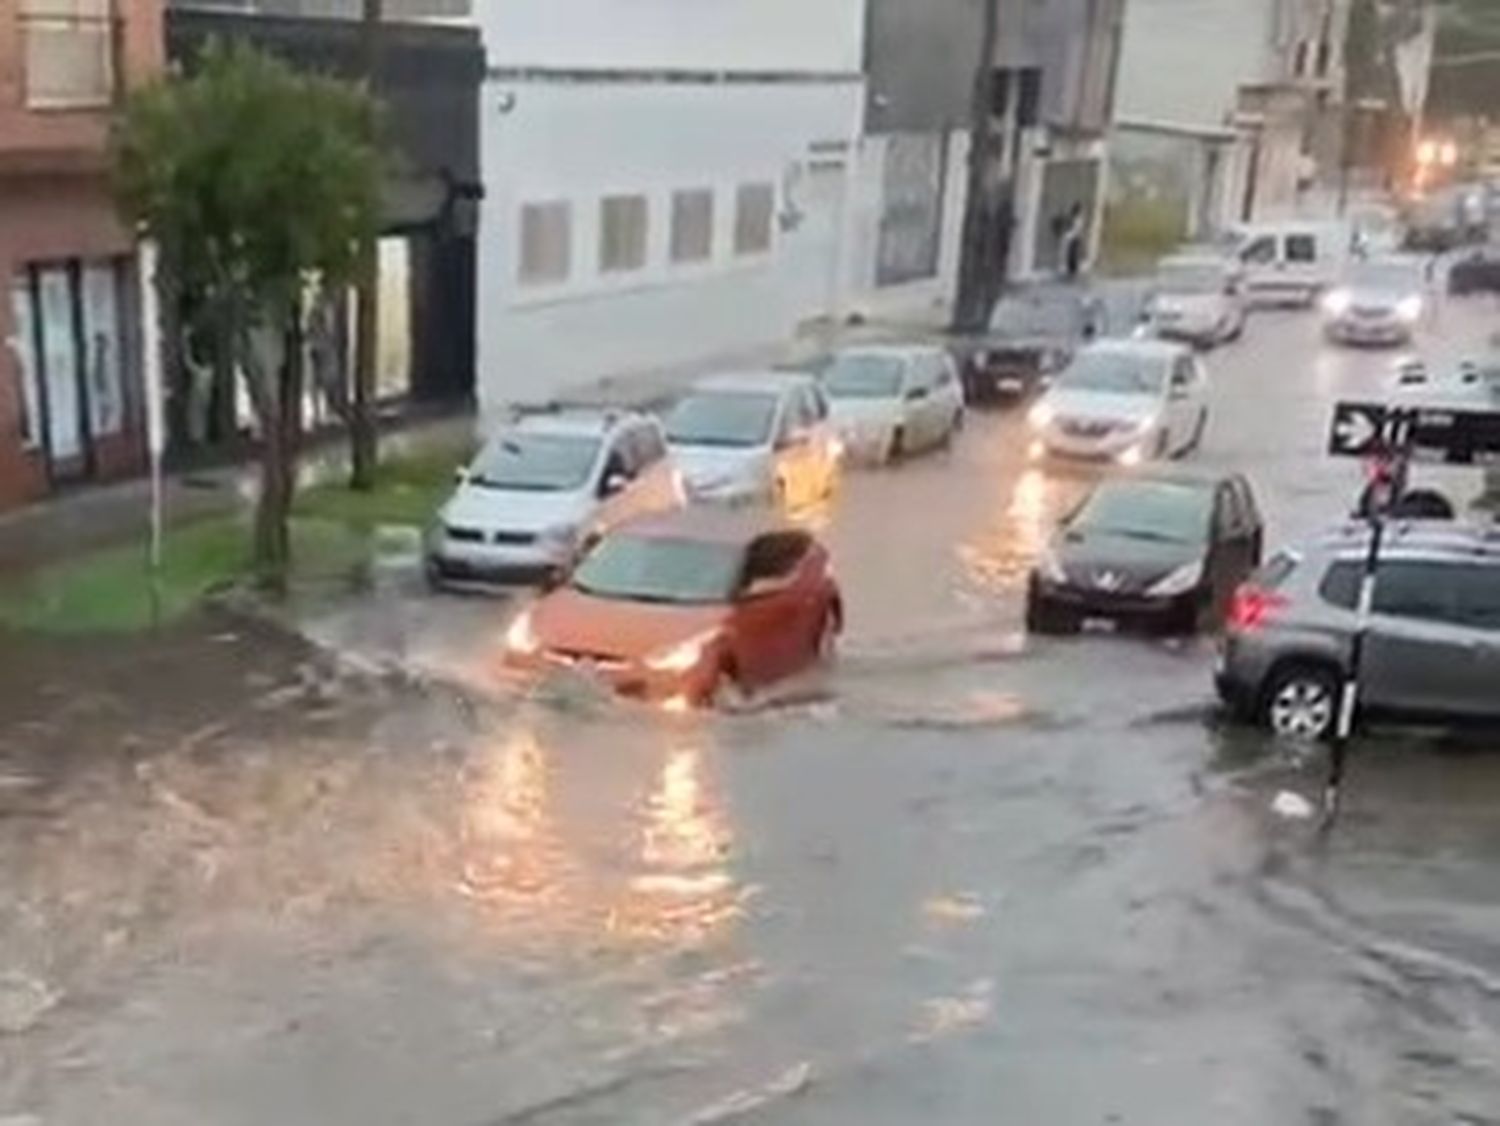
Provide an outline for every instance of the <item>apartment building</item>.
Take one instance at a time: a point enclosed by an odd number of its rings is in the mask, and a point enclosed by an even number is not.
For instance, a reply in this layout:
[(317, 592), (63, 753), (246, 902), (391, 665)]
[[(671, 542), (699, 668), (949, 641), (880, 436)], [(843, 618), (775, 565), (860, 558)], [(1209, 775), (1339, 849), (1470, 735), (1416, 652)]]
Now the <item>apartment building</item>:
[(137, 470), (143, 459), (137, 269), (133, 238), (118, 220), (108, 183), (108, 135), (113, 113), (125, 89), (157, 72), (163, 59), (160, 0), (12, 0), (0, 6), (0, 276), (7, 280), (7, 298), (0, 305), (0, 508), (27, 502), (73, 482), (114, 477)]

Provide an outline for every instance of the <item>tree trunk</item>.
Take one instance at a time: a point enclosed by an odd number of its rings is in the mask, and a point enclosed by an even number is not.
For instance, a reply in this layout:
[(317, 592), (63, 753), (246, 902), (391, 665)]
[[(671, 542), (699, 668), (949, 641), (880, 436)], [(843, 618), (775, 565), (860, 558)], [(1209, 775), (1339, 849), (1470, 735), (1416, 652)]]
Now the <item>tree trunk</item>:
[[(355, 371), (350, 422), (351, 454), (351, 488), (362, 491), (373, 490), (378, 456), (378, 439), (374, 416), (377, 350), (378, 346), (378, 252), (376, 240), (372, 235), (361, 247), (357, 288)], [(383, 13), (382, 0), (363, 0), (361, 31), (361, 65), (366, 88), (372, 95), (379, 63), (380, 29)]]
[(299, 308), (288, 315), (282, 360), (276, 375), (276, 387), (262, 414), (262, 487), (256, 514), (255, 543), (255, 569), (261, 588), (280, 596), (287, 591), (291, 562), (290, 515), (294, 495), (300, 442), (304, 365), (301, 316)]
[(995, 273), (1003, 268), (994, 255), (995, 216), (991, 188), (996, 139), (992, 121), (999, 0), (982, 0), (980, 46), (972, 93), (967, 190), (957, 291), (951, 326), (956, 331), (978, 331), (988, 324), (1000, 286)]

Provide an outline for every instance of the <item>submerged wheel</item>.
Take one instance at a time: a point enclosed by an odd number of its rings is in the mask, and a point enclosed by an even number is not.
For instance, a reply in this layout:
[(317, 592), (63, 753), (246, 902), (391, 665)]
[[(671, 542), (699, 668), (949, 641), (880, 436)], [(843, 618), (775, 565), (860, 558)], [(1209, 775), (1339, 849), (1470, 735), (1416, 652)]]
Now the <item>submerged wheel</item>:
[(1314, 742), (1328, 740), (1334, 733), (1338, 717), (1340, 694), (1339, 678), (1331, 668), (1311, 664), (1290, 666), (1274, 674), (1265, 692), (1261, 710), (1261, 720), (1271, 732), (1279, 737), (1300, 742)]

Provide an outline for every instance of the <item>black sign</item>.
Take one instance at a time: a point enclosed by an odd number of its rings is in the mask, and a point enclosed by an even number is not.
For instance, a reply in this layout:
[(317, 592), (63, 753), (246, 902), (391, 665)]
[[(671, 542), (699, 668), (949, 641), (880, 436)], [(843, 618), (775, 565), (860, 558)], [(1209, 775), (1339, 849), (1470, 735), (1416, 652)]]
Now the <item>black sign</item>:
[(1336, 406), (1329, 438), (1329, 453), (1334, 456), (1362, 458), (1407, 455), (1413, 460), (1463, 465), (1500, 465), (1500, 410), (1411, 406), (1364, 402), (1341, 402)]

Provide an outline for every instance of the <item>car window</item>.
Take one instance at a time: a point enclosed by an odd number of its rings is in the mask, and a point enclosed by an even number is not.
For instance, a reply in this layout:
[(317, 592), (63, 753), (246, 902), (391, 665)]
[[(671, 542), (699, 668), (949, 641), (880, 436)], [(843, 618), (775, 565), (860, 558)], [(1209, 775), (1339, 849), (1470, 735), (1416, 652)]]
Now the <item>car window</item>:
[(1194, 381), (1195, 372), (1192, 361), (1189, 357), (1178, 357), (1173, 366), (1172, 383), (1173, 389), (1186, 389), (1191, 387)]
[(814, 427), (820, 419), (810, 389), (800, 388), (793, 392), (790, 409), (794, 432), (803, 432)]
[(1285, 257), (1288, 262), (1305, 264), (1315, 262), (1317, 257), (1316, 238), (1312, 235), (1306, 234), (1288, 235), (1285, 240)]
[(1147, 541), (1202, 544), (1210, 531), (1213, 494), (1209, 489), (1165, 481), (1119, 479), (1102, 482), (1065, 523), (1070, 530)]
[(641, 473), (663, 459), (666, 454), (665, 446), (659, 433), (654, 426), (643, 424), (632, 429), (625, 437), (622, 444), (627, 462), (633, 473)]
[(1500, 632), (1500, 564), (1466, 564), (1451, 568), (1451, 575), (1455, 591), (1459, 620), (1466, 626), (1487, 631)]
[(746, 586), (759, 580), (784, 578), (790, 576), (806, 556), (811, 544), (810, 536), (799, 532), (769, 533), (759, 537), (751, 544), (747, 555), (742, 583)]
[(606, 537), (579, 565), (569, 583), (580, 592), (599, 597), (650, 603), (706, 604), (727, 601), (743, 564), (739, 545), (707, 541), (621, 534)]
[(814, 387), (808, 389), (807, 393), (810, 397), (815, 419), (820, 422), (829, 418), (829, 408), (827, 400), (821, 388)]
[(1259, 510), (1248, 482), (1241, 478), (1234, 478), (1229, 483), (1239, 509), (1244, 528), (1253, 531), (1261, 524)]
[(934, 359), (936, 370), (936, 385), (940, 387), (947, 387), (955, 382), (954, 368), (951, 359), (945, 355), (937, 355)]
[(1058, 378), (1057, 386), (1066, 390), (1097, 391), (1115, 394), (1149, 394), (1160, 396), (1167, 368), (1158, 358), (1133, 352), (1104, 348), (1093, 348), (1080, 351)]
[(749, 448), (763, 445), (768, 441), (779, 404), (779, 397), (771, 393), (755, 391), (711, 391), (690, 395), (679, 402), (667, 418), (668, 440), (679, 445), (733, 448)]
[(468, 483), (482, 488), (540, 492), (573, 490), (585, 485), (596, 462), (600, 443), (597, 436), (533, 433), (514, 431), (499, 436), (483, 449), (471, 467)]
[(1395, 560), (1382, 563), (1377, 572), (1373, 608), (1376, 613), (1400, 618), (1436, 622), (1457, 622), (1461, 620), (1454, 580), (1460, 569), (1450, 565), (1414, 560)]
[(1220, 540), (1232, 538), (1241, 530), (1239, 516), (1232, 493), (1227, 485), (1221, 485), (1216, 491), (1214, 518), (1215, 537)]
[(1242, 250), (1240, 257), (1243, 262), (1257, 264), (1266, 264), (1275, 260), (1276, 252), (1275, 240), (1269, 236), (1263, 236), (1253, 240)]
[(1354, 610), (1358, 603), (1359, 593), (1363, 572), (1362, 564), (1351, 561), (1340, 561), (1332, 564), (1324, 575), (1319, 587), (1319, 595), (1327, 603), (1348, 610)]
[(839, 354), (827, 370), (824, 377), (828, 394), (837, 399), (889, 399), (900, 396), (905, 372), (905, 363), (894, 356), (855, 352)]

